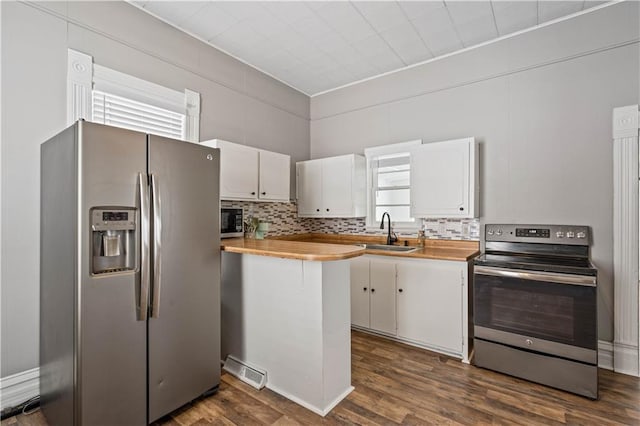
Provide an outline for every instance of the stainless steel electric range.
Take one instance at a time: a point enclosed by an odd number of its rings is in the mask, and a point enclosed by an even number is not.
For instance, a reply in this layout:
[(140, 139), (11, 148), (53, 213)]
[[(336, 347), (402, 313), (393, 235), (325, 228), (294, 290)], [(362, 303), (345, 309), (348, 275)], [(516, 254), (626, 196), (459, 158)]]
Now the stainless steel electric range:
[(598, 394), (597, 351), (597, 271), (589, 258), (590, 228), (583, 226), (490, 224), (485, 226), (485, 252), (474, 261), (474, 365), (486, 368), (596, 399)]

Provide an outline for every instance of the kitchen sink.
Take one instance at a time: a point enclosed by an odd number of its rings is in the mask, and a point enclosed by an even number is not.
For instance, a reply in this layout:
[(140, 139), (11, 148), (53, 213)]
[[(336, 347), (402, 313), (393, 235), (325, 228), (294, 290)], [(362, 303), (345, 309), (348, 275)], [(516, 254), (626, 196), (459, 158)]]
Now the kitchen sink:
[(365, 249), (377, 250), (397, 252), (402, 252), (406, 253), (414, 251), (418, 248), (414, 247), (404, 246), (399, 246), (379, 244), (358, 244), (363, 247), (364, 245)]

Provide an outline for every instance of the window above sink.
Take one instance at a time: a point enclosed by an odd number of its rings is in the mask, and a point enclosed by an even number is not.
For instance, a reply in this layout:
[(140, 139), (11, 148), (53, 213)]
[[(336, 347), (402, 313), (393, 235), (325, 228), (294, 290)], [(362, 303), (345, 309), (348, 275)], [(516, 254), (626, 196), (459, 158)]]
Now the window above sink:
[(421, 139), (412, 141), (380, 146), (365, 149), (365, 154), (367, 161), (367, 227), (373, 227), (378, 225), (384, 212), (390, 212), (395, 230), (405, 230), (416, 231), (420, 226), (420, 221), (410, 216), (410, 150), (421, 144)]

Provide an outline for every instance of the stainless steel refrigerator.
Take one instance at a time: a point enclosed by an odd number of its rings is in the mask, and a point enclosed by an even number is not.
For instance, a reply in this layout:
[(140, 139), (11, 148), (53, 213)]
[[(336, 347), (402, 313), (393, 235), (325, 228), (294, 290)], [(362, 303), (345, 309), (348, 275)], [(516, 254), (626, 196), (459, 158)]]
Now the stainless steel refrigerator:
[(218, 386), (220, 378), (220, 343), (219, 150), (195, 144), (87, 122), (81, 120), (41, 145), (40, 391), (42, 410), (51, 425), (140, 425), (150, 423)]

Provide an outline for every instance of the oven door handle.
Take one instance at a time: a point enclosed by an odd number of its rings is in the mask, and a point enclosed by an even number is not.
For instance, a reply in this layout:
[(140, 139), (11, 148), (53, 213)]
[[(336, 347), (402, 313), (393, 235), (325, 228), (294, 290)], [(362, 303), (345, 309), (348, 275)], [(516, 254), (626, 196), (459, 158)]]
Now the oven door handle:
[(597, 279), (595, 276), (587, 276), (537, 271), (517, 270), (496, 267), (474, 266), (474, 274), (502, 277), (507, 277), (528, 280), (548, 282), (552, 283), (576, 285), (583, 286), (596, 287)]

